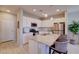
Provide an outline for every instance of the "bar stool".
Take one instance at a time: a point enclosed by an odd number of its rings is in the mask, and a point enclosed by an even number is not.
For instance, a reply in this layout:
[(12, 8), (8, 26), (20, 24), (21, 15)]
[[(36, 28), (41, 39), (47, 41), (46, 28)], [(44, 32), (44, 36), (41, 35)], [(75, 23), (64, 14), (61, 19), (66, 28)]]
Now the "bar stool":
[[(67, 54), (67, 42), (68, 44), (67, 36), (65, 35), (61, 35), (58, 39), (53, 46), (50, 47), (50, 50), (53, 50), (52, 54), (58, 53), (59, 54)], [(50, 53), (51, 53), (51, 52), (50, 51)]]

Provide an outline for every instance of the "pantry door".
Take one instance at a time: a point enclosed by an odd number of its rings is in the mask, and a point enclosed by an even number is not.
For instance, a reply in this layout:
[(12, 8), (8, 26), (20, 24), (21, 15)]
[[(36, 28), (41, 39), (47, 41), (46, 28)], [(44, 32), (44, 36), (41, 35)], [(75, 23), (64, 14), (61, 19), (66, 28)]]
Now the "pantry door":
[(4, 13), (0, 13), (0, 42), (2, 42), (12, 40), (16, 40), (16, 35), (17, 31), (16, 28), (17, 30), (16, 21), (16, 16), (10, 14)]

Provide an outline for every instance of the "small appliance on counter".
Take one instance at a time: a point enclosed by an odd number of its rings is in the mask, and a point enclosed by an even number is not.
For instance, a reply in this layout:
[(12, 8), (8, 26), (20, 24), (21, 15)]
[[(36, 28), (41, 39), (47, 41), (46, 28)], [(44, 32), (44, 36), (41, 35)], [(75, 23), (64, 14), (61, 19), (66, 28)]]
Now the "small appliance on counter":
[(40, 33), (34, 29), (30, 29), (30, 32), (34, 33), (33, 34), (34, 37), (37, 33)]

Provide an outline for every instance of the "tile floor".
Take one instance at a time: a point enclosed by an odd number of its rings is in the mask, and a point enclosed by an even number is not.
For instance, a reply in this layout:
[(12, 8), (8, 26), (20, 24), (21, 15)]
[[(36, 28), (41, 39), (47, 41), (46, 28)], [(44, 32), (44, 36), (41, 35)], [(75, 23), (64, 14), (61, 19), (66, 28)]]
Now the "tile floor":
[(68, 44), (68, 54), (79, 54), (79, 44), (77, 45)]
[[(14, 42), (6, 42), (8, 43), (4, 43), (0, 44), (0, 54), (28, 54), (28, 44), (26, 44), (22, 47), (20, 47)], [(79, 45), (76, 45), (68, 44), (68, 54), (79, 54)]]
[(28, 46), (26, 45), (22, 47), (19, 47), (16, 43), (12, 41), (13, 42), (8, 42), (0, 44), (0, 54), (23, 54), (28, 53), (28, 49), (27, 51)]

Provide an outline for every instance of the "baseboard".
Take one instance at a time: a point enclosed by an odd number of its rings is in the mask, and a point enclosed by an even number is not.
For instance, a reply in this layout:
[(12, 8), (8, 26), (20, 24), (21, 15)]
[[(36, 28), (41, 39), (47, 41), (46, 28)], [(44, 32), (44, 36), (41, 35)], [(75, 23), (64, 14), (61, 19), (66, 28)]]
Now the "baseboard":
[(7, 40), (9, 41), (0, 42), (0, 44), (2, 44), (8, 42), (15, 41), (13, 40)]

